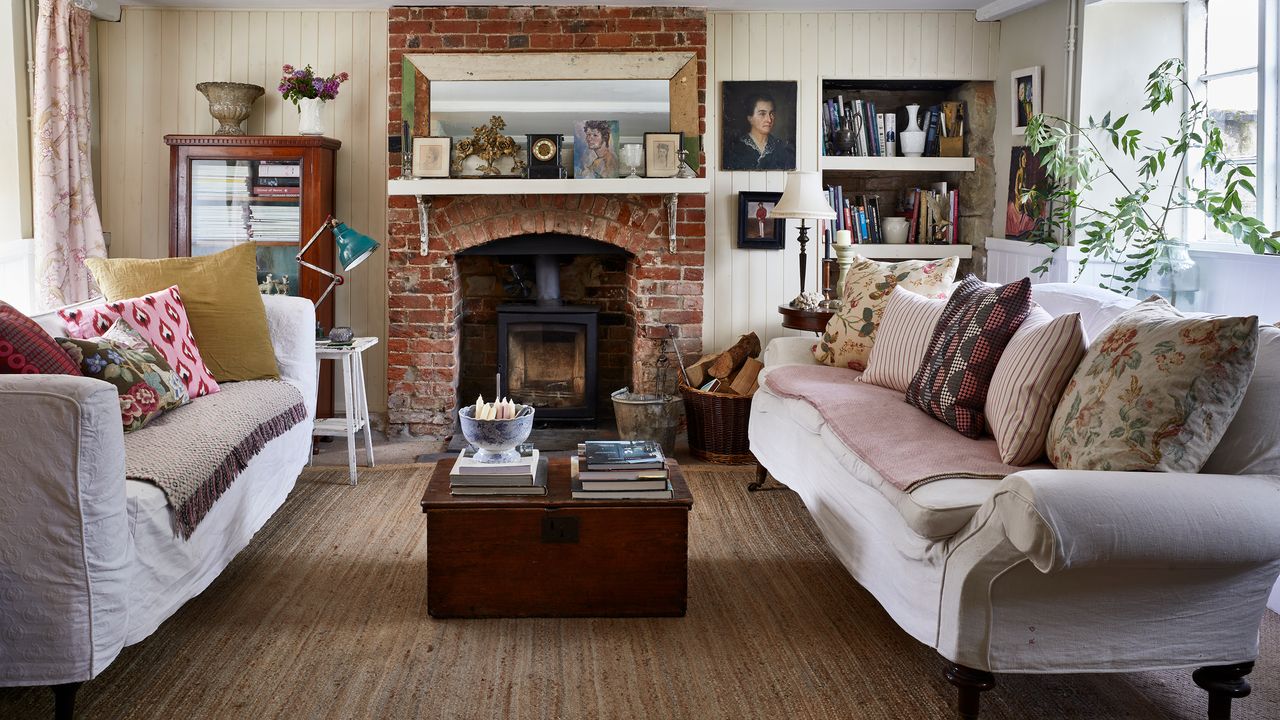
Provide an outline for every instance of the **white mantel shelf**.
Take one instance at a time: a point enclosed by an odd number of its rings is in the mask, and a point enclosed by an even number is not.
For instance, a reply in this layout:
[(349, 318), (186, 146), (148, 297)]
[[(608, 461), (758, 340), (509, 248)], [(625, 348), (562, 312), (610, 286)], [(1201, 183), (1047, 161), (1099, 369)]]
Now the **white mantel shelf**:
[(825, 171), (868, 171), (891, 172), (972, 172), (975, 168), (975, 160), (970, 157), (881, 157), (859, 156), (823, 156), (819, 158), (821, 169)]
[(640, 195), (707, 194), (711, 190), (708, 177), (694, 178), (662, 178), (556, 179), (488, 178), (388, 179), (388, 194), (402, 196), (511, 195), (528, 194), (617, 194)]

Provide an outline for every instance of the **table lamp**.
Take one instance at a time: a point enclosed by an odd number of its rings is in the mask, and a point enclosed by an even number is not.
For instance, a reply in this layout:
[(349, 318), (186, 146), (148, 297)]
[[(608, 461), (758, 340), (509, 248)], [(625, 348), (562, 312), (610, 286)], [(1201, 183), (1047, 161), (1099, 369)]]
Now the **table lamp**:
[(768, 217), (801, 220), (798, 238), (800, 245), (800, 294), (789, 303), (793, 307), (814, 310), (823, 299), (818, 293), (805, 293), (807, 265), (806, 245), (808, 241), (808, 227), (805, 221), (809, 219), (834, 219), (837, 215), (828, 202), (826, 194), (822, 187), (820, 173), (812, 171), (793, 171), (788, 173), (783, 195), (770, 212)]
[(370, 256), (379, 247), (379, 243), (370, 237), (354, 230), (328, 215), (321, 226), (301, 249), (295, 258), (300, 265), (311, 269), (331, 279), (330, 284), (314, 303), (317, 308), (333, 290), (337, 286), (345, 283), (345, 277), (303, 260), (303, 256), (326, 229), (332, 229), (338, 252), (337, 257), (338, 263), (343, 271), (350, 271)]

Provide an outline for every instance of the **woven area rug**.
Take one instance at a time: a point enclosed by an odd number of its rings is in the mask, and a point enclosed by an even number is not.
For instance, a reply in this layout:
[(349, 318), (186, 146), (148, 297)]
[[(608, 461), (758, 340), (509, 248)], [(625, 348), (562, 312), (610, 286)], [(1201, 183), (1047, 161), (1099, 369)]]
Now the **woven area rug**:
[[(680, 619), (432, 620), (425, 613), (425, 519), (418, 506), (430, 465), (363, 469), (358, 487), (346, 485), (346, 467), (307, 470), (286, 505), (218, 580), (142, 643), (131, 648), (80, 693), (77, 718), (218, 718), (645, 719), (953, 718), (955, 693), (942, 677), (943, 663), (937, 655), (902, 633), (829, 553), (797, 496), (787, 491), (748, 494), (749, 469), (687, 468), (686, 475), (696, 498), (691, 525), (689, 616)], [(1039, 718), (1204, 718), (1206, 696), (1183, 671), (1116, 675), (998, 676), (997, 688), (983, 696), (983, 720)], [(1268, 614), (1252, 696), (1234, 704), (1236, 719), (1280, 718), (1280, 617)], [(51, 693), (44, 688), (0, 688), (0, 718), (51, 718)]]

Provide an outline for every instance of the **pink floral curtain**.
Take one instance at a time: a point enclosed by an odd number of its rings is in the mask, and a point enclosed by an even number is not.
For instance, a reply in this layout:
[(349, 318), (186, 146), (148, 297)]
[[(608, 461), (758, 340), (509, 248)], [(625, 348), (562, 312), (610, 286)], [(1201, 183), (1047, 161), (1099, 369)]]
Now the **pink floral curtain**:
[(93, 187), (90, 148), (90, 91), (88, 37), (90, 13), (69, 0), (40, 0), (36, 30), (35, 83), (33, 118), (35, 178), (33, 192), (37, 283), (41, 301), (47, 308), (84, 301), (97, 293), (84, 263), (84, 258), (107, 255)]

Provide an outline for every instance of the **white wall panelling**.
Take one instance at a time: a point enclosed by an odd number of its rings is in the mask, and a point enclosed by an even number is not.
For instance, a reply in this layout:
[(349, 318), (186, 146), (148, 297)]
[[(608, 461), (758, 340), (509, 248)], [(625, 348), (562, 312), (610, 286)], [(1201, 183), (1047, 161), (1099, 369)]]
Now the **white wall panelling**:
[[(250, 82), (268, 88), (244, 126), (250, 134), (296, 135), (297, 113), (275, 90), (283, 64), (312, 65), (323, 74), (346, 70), (352, 77), (325, 109), (326, 133), (344, 143), (337, 154), (335, 211), (341, 220), (382, 242), (386, 227), (387, 13), (383, 10), (342, 11), (214, 10), (145, 9), (126, 7), (120, 23), (98, 23), (99, 47), (102, 184), (97, 188), (104, 226), (113, 235), (112, 257), (165, 257), (168, 250), (168, 150), (162, 136), (172, 133), (210, 133), (217, 126), (195, 84), (208, 80)], [(379, 252), (351, 273), (335, 294), (337, 323), (352, 326), (359, 335), (376, 335), (384, 340), (367, 353), (366, 372), (370, 409), (385, 411), (386, 286), (385, 253)]]
[[(936, 79), (994, 80), (999, 62), (1000, 25), (976, 22), (973, 12), (859, 12), (811, 13), (713, 12), (708, 14), (708, 71), (706, 157), (713, 186), (708, 200), (704, 332), (704, 347), (708, 352), (728, 346), (739, 334), (754, 330), (764, 341), (783, 334), (798, 334), (782, 328), (776, 307), (799, 293), (798, 245), (795, 241), (797, 222), (788, 222), (788, 243), (784, 251), (740, 250), (736, 248), (737, 193), (741, 191), (783, 191), (786, 172), (719, 172), (721, 82), (728, 80), (797, 80), (797, 169), (816, 170), (818, 163), (820, 78), (892, 79), (914, 77)], [(807, 287), (813, 288), (817, 281), (814, 255), (821, 255), (821, 243), (811, 242)]]

